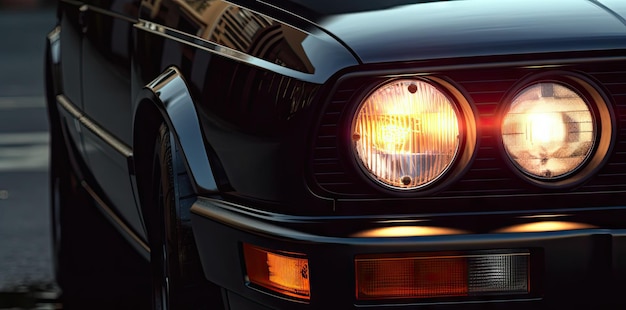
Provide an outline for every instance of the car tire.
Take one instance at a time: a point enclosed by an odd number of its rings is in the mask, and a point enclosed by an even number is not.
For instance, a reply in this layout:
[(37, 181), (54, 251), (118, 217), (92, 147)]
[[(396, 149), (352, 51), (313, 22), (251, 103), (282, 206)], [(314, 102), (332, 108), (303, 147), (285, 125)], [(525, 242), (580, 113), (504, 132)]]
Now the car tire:
[(206, 280), (200, 264), (191, 226), (189, 210), (195, 199), (194, 191), (180, 153), (176, 145), (173, 135), (165, 125), (161, 124), (155, 144), (153, 178), (153, 193), (157, 193), (155, 202), (156, 211), (148, 222), (148, 228), (151, 252), (151, 257), (153, 309), (222, 309), (220, 295), (218, 290)]

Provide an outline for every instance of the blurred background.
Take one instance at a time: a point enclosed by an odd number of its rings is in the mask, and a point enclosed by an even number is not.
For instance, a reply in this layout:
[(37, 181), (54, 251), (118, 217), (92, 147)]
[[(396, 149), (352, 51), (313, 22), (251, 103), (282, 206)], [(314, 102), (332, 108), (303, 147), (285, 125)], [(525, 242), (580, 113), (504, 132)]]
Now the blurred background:
[(0, 0), (0, 71), (0, 158), (0, 309), (60, 309), (61, 305), (55, 303), (59, 293), (54, 283), (51, 250), (48, 181), (48, 122), (45, 107), (43, 73), (43, 61), (45, 37), (55, 24), (55, 0)]

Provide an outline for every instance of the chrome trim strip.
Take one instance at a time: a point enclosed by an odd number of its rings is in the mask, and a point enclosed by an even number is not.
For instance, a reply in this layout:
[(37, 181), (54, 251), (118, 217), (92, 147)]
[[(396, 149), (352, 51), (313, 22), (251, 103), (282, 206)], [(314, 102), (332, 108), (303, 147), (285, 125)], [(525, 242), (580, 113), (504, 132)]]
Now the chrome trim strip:
[(97, 125), (85, 116), (78, 120), (87, 128), (111, 146), (122, 155), (128, 158), (133, 156), (132, 149), (128, 146), (127, 146), (122, 142), (108, 133), (102, 128)]
[(57, 101), (65, 110), (71, 114), (74, 118), (79, 119), (83, 116), (81, 112), (70, 102), (69, 98), (68, 98), (63, 95), (57, 95), (56, 100), (57, 98)]
[(92, 189), (85, 181), (81, 181), (81, 185), (87, 192), (96, 202), (99, 206), (111, 219), (120, 228), (130, 237), (142, 248), (147, 252), (150, 253), (150, 249), (148, 245), (123, 222), (108, 206)]
[(128, 158), (132, 157), (133, 153), (131, 148), (99, 126), (80, 111), (68, 98), (61, 94), (56, 97), (58, 103), (77, 120), (86, 128), (88, 129), (108, 144), (113, 148), (119, 153), (124, 156)]
[(180, 43), (186, 44), (205, 51), (215, 54), (262, 69), (272, 71), (308, 82), (319, 83), (319, 79), (316, 75), (305, 73), (267, 61), (221, 45), (202, 39), (168, 27), (145, 20), (141, 19), (133, 27)]

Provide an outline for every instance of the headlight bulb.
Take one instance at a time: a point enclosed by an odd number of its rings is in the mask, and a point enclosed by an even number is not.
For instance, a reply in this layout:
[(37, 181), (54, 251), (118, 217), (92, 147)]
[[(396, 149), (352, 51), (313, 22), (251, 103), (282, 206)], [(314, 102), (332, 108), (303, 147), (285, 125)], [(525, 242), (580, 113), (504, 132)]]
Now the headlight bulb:
[(572, 89), (564, 85), (551, 82), (533, 84), (525, 88), (516, 95), (502, 121), (502, 140), (507, 154), (516, 167), (526, 174), (541, 179), (558, 179), (575, 171), (584, 164), (586, 160), (591, 154), (596, 138), (596, 126), (592, 112), (585, 100)]

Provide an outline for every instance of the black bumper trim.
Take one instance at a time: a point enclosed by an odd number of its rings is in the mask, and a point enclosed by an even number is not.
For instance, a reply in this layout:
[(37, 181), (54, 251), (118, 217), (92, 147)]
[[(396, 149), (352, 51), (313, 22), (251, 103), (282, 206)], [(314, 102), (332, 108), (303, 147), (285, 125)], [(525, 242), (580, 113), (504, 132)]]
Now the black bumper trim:
[[(192, 208), (192, 226), (207, 279), (254, 304), (279, 309), (312, 309), (335, 308), (351, 309), (375, 307), (401, 309), (427, 305), (436, 309), (440, 306), (446, 309), (481, 309), (489, 304), (490, 309), (552, 309), (556, 307), (585, 308), (612, 308), (616, 305), (626, 306), (626, 301), (619, 298), (620, 292), (626, 289), (626, 226), (626, 222), (619, 225), (622, 208), (605, 209), (605, 218), (619, 224), (607, 225), (593, 225), (598, 228), (544, 232), (478, 233), (437, 236), (388, 237), (352, 237), (336, 233), (327, 227), (334, 225), (340, 225), (344, 219), (329, 216), (325, 221), (320, 217), (281, 215), (260, 211), (215, 199), (199, 198)], [(540, 291), (531, 289), (530, 295), (431, 299), (423, 300), (391, 300), (375, 302), (356, 301), (354, 258), (361, 254), (381, 254), (448, 251), (466, 252), (504, 249), (526, 249), (539, 260), (531, 268), (539, 269)], [(311, 275), (311, 299), (309, 305), (302, 305), (249, 288), (245, 280), (246, 273), (242, 255), (243, 242), (266, 248), (307, 254)]]

